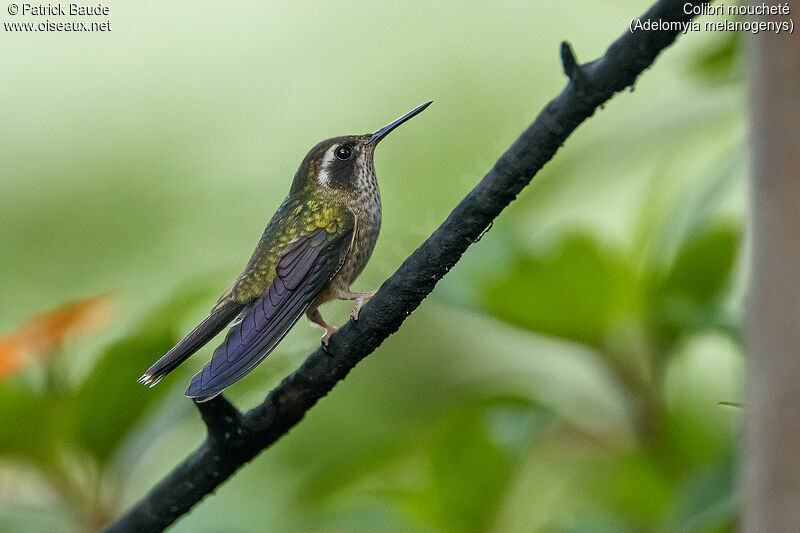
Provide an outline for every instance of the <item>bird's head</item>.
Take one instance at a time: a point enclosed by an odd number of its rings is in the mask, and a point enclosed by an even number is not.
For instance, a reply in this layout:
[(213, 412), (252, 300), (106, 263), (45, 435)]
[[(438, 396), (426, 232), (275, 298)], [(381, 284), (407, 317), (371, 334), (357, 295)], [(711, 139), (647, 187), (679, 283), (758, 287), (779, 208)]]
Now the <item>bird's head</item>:
[(429, 101), (419, 106), (375, 132), (371, 134), (334, 137), (321, 142), (311, 149), (302, 162), (295, 176), (291, 191), (292, 193), (299, 192), (307, 187), (346, 192), (358, 190), (366, 186), (375, 176), (373, 157), (375, 148), (381, 140), (397, 127), (422, 111), (433, 102)]

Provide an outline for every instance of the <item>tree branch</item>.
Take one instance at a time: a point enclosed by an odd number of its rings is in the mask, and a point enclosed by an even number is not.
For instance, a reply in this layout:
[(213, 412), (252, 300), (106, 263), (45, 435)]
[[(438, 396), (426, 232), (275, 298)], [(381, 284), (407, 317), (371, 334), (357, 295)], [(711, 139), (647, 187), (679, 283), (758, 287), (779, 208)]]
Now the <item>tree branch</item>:
[[(208, 429), (207, 440), (124, 515), (108, 527), (107, 532), (140, 532), (161, 531), (175, 521), (247, 462), (286, 433), (360, 361), (375, 350), (386, 338), (397, 330), (405, 319), (433, 289), (436, 283), (456, 264), (468, 247), (479, 239), (492, 222), (554, 155), (570, 134), (600, 106), (617, 93), (634, 84), (637, 78), (681, 32), (681, 27), (675, 29), (627, 32), (609, 47), (603, 57), (579, 66), (568, 43), (562, 43), (561, 54), (564, 70), (570, 80), (564, 90), (544, 108), (536, 119), (500, 158), (491, 170), (457, 206), (435, 232), (396, 271), (362, 310), (358, 321), (345, 324), (331, 339), (327, 350), (319, 348), (308, 357), (301, 367), (270, 392), (263, 403), (243, 415), (221, 396), (198, 406)], [(684, 13), (685, 0), (660, 0), (640, 19), (676, 23), (691, 21), (692, 16)], [(708, 1), (692, 1), (691, 5), (703, 5)]]

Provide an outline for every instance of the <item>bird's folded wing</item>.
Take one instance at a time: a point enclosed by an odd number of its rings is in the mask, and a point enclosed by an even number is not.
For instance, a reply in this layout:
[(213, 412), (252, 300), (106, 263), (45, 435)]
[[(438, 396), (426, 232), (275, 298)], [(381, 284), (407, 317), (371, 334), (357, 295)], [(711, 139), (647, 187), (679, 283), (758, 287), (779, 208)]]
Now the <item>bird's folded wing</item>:
[(192, 380), (185, 394), (199, 401), (208, 400), (244, 376), (269, 354), (308, 308), (318, 294), (333, 277), (343, 263), (352, 239), (353, 227), (350, 223), (348, 230), (340, 233), (332, 233), (321, 227), (304, 236), (297, 238), (286, 246), (276, 266), (275, 276), (267, 291), (255, 300), (244, 310), (242, 321), (230, 329), (224, 342), (215, 350), (211, 360)]

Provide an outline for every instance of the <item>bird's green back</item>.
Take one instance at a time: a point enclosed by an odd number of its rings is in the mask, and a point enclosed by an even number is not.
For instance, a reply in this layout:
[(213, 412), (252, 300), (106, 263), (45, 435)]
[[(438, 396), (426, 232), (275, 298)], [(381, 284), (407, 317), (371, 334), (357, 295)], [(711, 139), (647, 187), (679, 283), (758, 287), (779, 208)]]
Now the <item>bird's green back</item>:
[(299, 193), (289, 194), (270, 220), (256, 248), (243, 272), (220, 300), (231, 298), (240, 302), (249, 301), (264, 293), (273, 281), (276, 265), (285, 247), (295, 239), (305, 237), (321, 227), (326, 229), (329, 235), (329, 241), (342, 236), (354, 228), (354, 217), (344, 203), (307, 186)]

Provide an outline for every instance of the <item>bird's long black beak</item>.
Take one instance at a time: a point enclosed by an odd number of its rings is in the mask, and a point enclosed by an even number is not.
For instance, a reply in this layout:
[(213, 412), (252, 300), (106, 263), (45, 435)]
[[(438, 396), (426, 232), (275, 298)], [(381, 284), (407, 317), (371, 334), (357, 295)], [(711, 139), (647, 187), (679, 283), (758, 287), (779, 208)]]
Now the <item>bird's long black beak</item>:
[(424, 103), (397, 119), (372, 134), (367, 144), (376, 144), (383, 138), (396, 128), (408, 120), (420, 113), (433, 102), (429, 101)]

